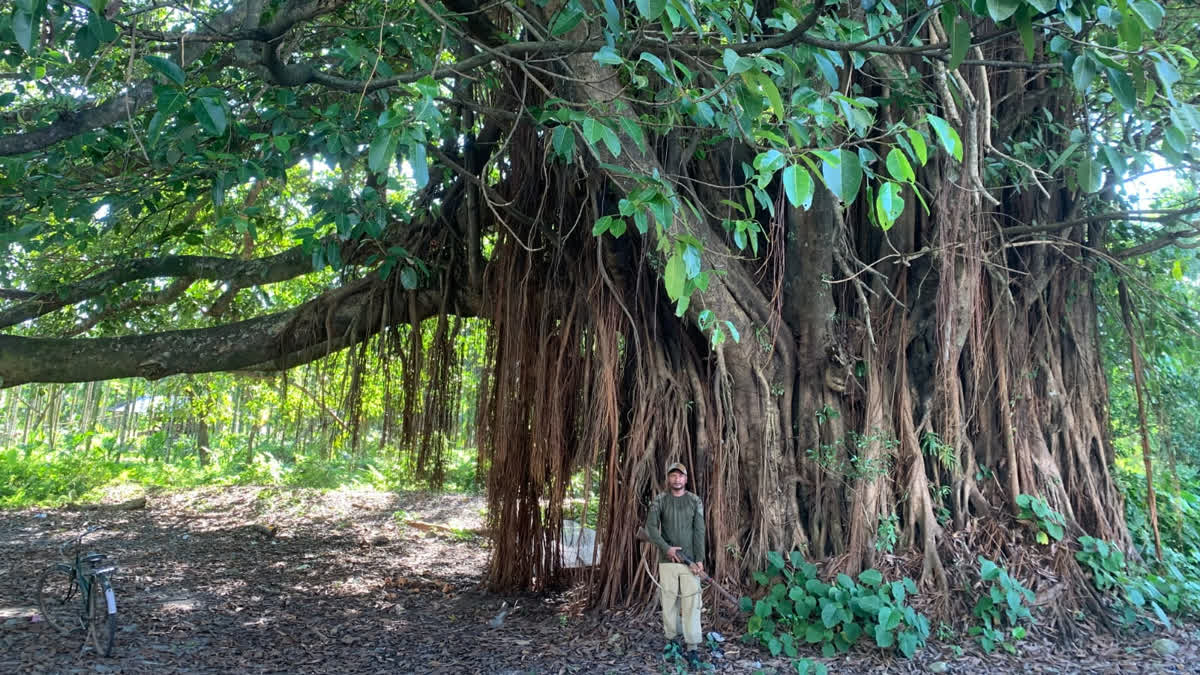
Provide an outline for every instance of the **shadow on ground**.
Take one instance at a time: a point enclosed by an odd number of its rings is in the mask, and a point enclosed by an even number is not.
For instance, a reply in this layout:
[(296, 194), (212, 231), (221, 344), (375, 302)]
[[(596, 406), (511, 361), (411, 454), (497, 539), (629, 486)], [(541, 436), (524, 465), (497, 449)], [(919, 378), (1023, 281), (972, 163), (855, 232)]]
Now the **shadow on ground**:
[[(485, 541), (404, 526), (402, 518), (442, 524), (461, 532), (482, 527), (483, 500), (459, 495), (396, 494), (367, 490), (319, 491), (240, 487), (151, 494), (145, 511), (0, 511), (0, 673), (627, 673), (677, 672), (675, 665), (661, 660), (662, 642), (653, 612), (581, 612), (582, 603), (568, 594), (545, 597), (495, 596), (480, 589), (488, 554)], [(892, 659), (867, 648), (825, 662), (834, 673), (933, 672), (978, 672), (1198, 672), (1194, 634), (1180, 630), (1181, 652), (1161, 658), (1147, 648), (1150, 637), (1135, 643), (1109, 641), (1068, 647), (1029, 643), (1022, 657), (983, 656), (973, 649), (954, 657), (945, 646), (930, 646), (913, 661)], [(113, 555), (120, 567), (113, 580), (119, 606), (117, 646), (112, 658), (101, 658), (86, 645), (82, 633), (60, 636), (40, 620), (36, 597), (37, 575), (57, 556), (57, 545), (87, 524), (104, 524), (105, 530), (90, 537), (90, 547)], [(732, 640), (724, 644), (725, 658), (710, 658), (705, 668), (722, 672), (796, 672), (790, 665)], [(503, 601), (520, 608), (493, 626)]]

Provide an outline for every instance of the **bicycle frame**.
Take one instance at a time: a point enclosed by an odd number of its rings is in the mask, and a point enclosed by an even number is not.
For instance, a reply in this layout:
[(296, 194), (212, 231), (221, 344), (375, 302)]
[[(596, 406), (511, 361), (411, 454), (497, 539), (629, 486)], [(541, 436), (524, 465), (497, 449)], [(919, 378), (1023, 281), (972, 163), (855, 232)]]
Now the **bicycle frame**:
[[(109, 574), (117, 568), (114, 564), (98, 567), (93, 565), (107, 558), (106, 554), (94, 553), (82, 554), (82, 541), (85, 536), (102, 528), (97, 526), (90, 527), (73, 539), (74, 549), (71, 556), (67, 556), (66, 549), (68, 542), (60, 546), (60, 552), (71, 563), (61, 562), (56, 564), (57, 569), (72, 576), (76, 584), (72, 589), (77, 587), (82, 595), (81, 612), (78, 618), (82, 627), (86, 630), (92, 602), (92, 587), (97, 575)], [(107, 588), (105, 594), (107, 614), (116, 614), (115, 596), (111, 588)]]

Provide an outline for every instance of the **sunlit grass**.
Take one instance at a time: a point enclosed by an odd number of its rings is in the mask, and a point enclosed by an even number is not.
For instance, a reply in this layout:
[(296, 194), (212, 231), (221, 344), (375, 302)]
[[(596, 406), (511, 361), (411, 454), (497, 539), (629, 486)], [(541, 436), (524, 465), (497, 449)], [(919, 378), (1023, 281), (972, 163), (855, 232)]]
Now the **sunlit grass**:
[[(98, 500), (120, 486), (139, 486), (143, 488), (178, 489), (208, 486), (254, 485), (328, 490), (369, 487), (387, 491), (424, 489), (428, 486), (415, 478), (411, 467), (399, 459), (367, 453), (323, 459), (294, 454), (285, 448), (265, 448), (250, 452), (244, 449), (213, 450), (203, 467), (194, 453), (179, 453), (169, 462), (135, 453), (115, 454), (111, 443), (86, 449), (82, 447), (54, 450), (39, 446), (0, 450), (0, 508), (52, 507), (71, 502), (82, 503)], [(458, 493), (475, 491), (474, 449), (458, 448), (448, 456), (443, 490)]]

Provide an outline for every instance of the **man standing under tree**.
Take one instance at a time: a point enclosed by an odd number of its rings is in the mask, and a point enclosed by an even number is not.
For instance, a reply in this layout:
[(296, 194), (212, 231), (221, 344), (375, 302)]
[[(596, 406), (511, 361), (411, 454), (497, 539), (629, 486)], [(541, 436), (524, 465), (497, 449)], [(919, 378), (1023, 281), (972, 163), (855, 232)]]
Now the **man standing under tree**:
[(694, 667), (699, 661), (698, 649), (701, 641), (701, 589), (698, 575), (702, 573), (706, 550), (703, 504), (697, 495), (686, 490), (688, 475), (683, 463), (674, 463), (667, 468), (667, 492), (658, 494), (651, 503), (646, 528), (650, 539), (666, 559), (659, 564), (659, 581), (664, 629), (667, 640), (675, 642), (681, 631), (687, 650), (686, 659)]

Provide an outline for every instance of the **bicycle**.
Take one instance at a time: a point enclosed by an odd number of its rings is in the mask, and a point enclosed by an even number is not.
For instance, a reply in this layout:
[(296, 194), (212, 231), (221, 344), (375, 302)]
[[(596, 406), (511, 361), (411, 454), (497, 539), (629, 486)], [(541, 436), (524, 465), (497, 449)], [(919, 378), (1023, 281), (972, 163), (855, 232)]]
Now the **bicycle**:
[[(115, 640), (116, 626), (116, 600), (108, 576), (117, 567), (105, 564), (107, 554), (91, 552), (81, 555), (83, 537), (102, 528), (94, 525), (71, 540), (60, 545), (59, 550), (65, 559), (48, 567), (41, 575), (38, 586), (38, 604), (43, 617), (58, 633), (67, 634), (83, 627), (98, 652), (105, 657), (111, 656)], [(73, 543), (74, 551), (68, 556), (67, 549)]]

